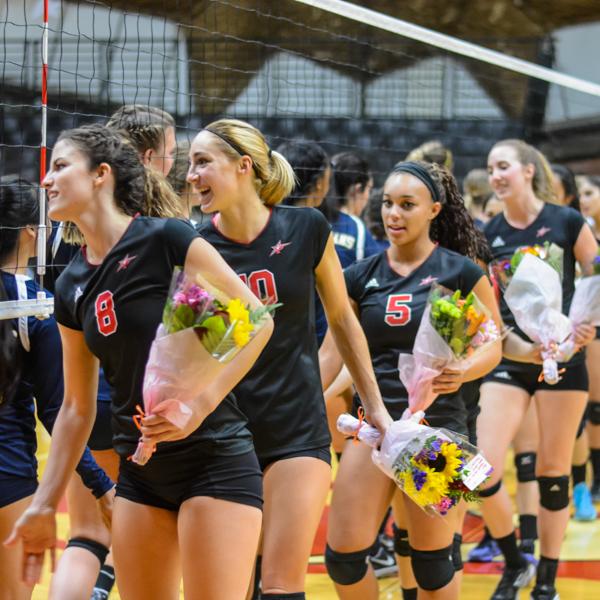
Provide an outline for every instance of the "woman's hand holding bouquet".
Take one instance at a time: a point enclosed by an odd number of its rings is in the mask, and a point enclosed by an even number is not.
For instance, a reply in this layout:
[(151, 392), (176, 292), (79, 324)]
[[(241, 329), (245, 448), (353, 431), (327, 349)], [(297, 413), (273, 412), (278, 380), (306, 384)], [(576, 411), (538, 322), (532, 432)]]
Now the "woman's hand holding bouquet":
[(267, 305), (251, 312), (239, 299), (229, 299), (197, 275), (194, 281), (180, 269), (176, 268), (163, 314), (163, 318), (151, 347), (144, 378), (143, 388), (144, 408), (139, 407), (134, 419), (143, 436), (130, 460), (142, 466), (149, 460), (158, 442), (185, 438), (196, 429), (215, 407), (214, 398), (209, 398), (211, 385), (225, 367), (262, 327), (264, 316), (278, 305)]
[(425, 413), (419, 412), (412, 415), (408, 409), (401, 420), (392, 423), (383, 438), (377, 429), (348, 414), (340, 415), (337, 424), (337, 429), (373, 447), (372, 461), (403, 490), (412, 501), (429, 513), (444, 515), (462, 499), (469, 501), (478, 499), (477, 490), (491, 474), (492, 468), (477, 449), (460, 436), (444, 429), (434, 429), (419, 423)]
[(400, 378), (407, 390), (410, 411), (414, 413), (426, 410), (438, 395), (456, 392), (463, 382), (464, 373), (469, 367), (470, 359), (501, 337), (494, 321), (486, 308), (472, 292), (462, 299), (460, 289), (452, 293), (439, 286), (433, 286), (415, 341), (412, 354), (401, 354), (399, 358), (399, 370)]

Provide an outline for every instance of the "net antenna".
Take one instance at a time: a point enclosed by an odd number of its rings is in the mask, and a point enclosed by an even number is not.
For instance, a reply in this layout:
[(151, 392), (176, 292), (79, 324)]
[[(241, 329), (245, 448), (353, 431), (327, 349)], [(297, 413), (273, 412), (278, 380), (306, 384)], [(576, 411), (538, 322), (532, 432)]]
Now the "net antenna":
[(36, 272), (39, 277), (41, 290), (37, 292), (37, 297), (33, 299), (26, 299), (12, 300), (0, 302), (0, 319), (10, 319), (34, 316), (40, 319), (47, 319), (54, 312), (54, 298), (48, 297), (43, 288), (43, 277), (46, 272), (46, 231), (47, 227), (46, 208), (46, 193), (41, 184), (46, 174), (47, 146), (47, 94), (48, 60), (48, 34), (49, 0), (43, 0), (42, 54), (42, 73), (41, 126), (40, 157), (39, 215), (37, 242), (37, 251)]
[(372, 26), (415, 40), (423, 42), (450, 52), (474, 59), (577, 91), (600, 97), (600, 84), (581, 79), (520, 59), (422, 27), (400, 19), (342, 0), (293, 0), (296, 2), (329, 12), (339, 16)]

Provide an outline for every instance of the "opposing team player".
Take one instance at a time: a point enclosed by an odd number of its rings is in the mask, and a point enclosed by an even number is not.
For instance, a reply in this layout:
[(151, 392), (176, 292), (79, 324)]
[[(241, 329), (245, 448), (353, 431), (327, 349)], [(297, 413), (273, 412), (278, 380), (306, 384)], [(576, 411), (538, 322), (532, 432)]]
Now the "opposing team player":
[[(53, 317), (42, 320), (32, 317), (22, 317), (17, 320), (0, 320), (0, 517), (0, 541), (6, 539), (18, 517), (26, 510), (37, 487), (36, 436), (36, 414), (46, 429), (51, 432), (63, 398), (63, 378), (61, 345), (57, 324)], [(35, 255), (40, 206), (33, 185), (21, 180), (9, 177), (0, 179), (0, 300), (34, 300), (40, 288), (28, 275), (28, 260)], [(32, 588), (21, 583), (20, 572), (22, 557), (20, 545), (4, 546), (0, 544), (0, 597), (15, 600), (25, 600), (31, 597)], [(94, 462), (87, 450), (77, 470), (90, 490), (108, 507), (112, 502), (114, 484)]]
[(283, 303), (275, 314), (275, 331), (263, 354), (235, 391), (240, 408), (247, 414), (264, 478), (265, 505), (262, 547), (262, 599), (297, 600), (304, 597), (304, 581), (310, 552), (330, 484), (330, 439), (325, 414), (317, 356), (314, 316), (315, 285), (323, 302), (330, 325), (368, 412), (376, 426), (385, 429), (389, 420), (370, 368), (366, 342), (344, 292), (344, 281), (328, 224), (316, 209), (276, 206), (293, 188), (293, 171), (283, 156), (270, 150), (262, 134), (250, 124), (233, 120), (220, 120), (208, 125), (192, 142), (189, 179), (200, 193), (202, 210), (215, 216), (199, 230), (255, 293), (266, 301)]
[[(499, 317), (492, 289), (482, 269), (466, 256), (477, 258), (482, 240), (464, 206), (453, 177), (445, 168), (419, 162), (403, 162), (395, 166), (384, 185), (382, 215), (390, 247), (387, 251), (355, 263), (345, 271), (348, 293), (358, 314), (369, 344), (376, 376), (386, 405), (394, 418), (399, 419), (407, 406), (407, 394), (398, 375), (398, 356), (402, 351), (410, 354), (433, 282), (466, 294), (473, 290), (499, 323)], [(344, 451), (335, 484), (329, 519), (326, 565), (340, 598), (374, 600), (379, 597), (377, 583), (366, 559), (382, 518), (391, 501), (408, 518), (408, 532), (401, 529), (394, 531), (397, 555), (410, 557), (420, 599), (458, 598), (459, 586), (454, 572), (461, 569), (460, 540), (453, 538), (461, 513), (454, 509), (442, 520), (431, 518), (410, 500), (404, 500), (396, 485), (371, 462), (370, 447), (348, 443)], [(465, 372), (446, 370), (434, 381), (434, 390), (440, 395), (427, 412), (427, 420), (433, 426), (442, 426), (463, 434), (467, 434), (467, 413), (461, 396), (456, 393), (463, 382), (476, 379), (491, 370), (500, 361), (501, 345), (498, 341), (488, 352), (480, 355)], [(404, 589), (404, 598), (417, 598), (417, 589)]]
[(112, 527), (115, 566), (122, 598), (176, 598), (182, 573), (187, 598), (244, 599), (261, 530), (262, 481), (246, 420), (227, 394), (253, 364), (273, 329), (270, 321), (193, 406), (189, 423), (182, 430), (155, 414), (143, 419), (141, 428), (144, 439), (159, 444), (149, 463), (142, 467), (126, 460), (136, 449), (139, 433), (133, 421), (136, 405), (142, 405), (142, 381), (150, 346), (161, 318), (174, 267), (181, 264), (191, 276), (198, 272), (228, 295), (258, 308), (259, 302), (220, 257), (216, 251), (198, 237), (193, 227), (184, 221), (135, 216), (145, 208), (145, 170), (133, 148), (119, 134), (98, 125), (63, 132), (53, 150), (51, 168), (43, 183), (48, 191), (50, 218), (75, 223), (86, 243), (59, 278), (56, 291), (56, 314), (63, 342), (65, 373), (65, 398), (55, 428), (55, 436), (44, 477), (30, 507), (16, 525), (12, 537), (23, 539), (26, 580), (37, 581), (46, 549), (55, 545), (55, 511), (72, 469), (90, 433), (95, 411), (99, 360), (112, 388), (113, 445), (121, 459)]
[[(504, 554), (506, 564), (504, 573), (493, 596), (494, 600), (517, 598), (519, 587), (525, 586), (535, 573), (535, 569), (518, 550), (512, 520), (512, 508), (507, 492), (502, 486), (502, 474), (506, 453), (533, 395), (536, 403), (540, 436), (536, 470), (530, 473), (530, 478), (537, 478), (540, 496), (539, 527), (541, 557), (537, 571), (537, 582), (531, 597), (540, 600), (552, 600), (556, 598), (555, 580), (560, 550), (569, 516), (569, 474), (574, 440), (586, 404), (588, 384), (584, 353), (579, 353), (567, 364), (563, 379), (554, 387), (538, 380), (540, 365), (522, 364), (505, 359), (486, 379), (481, 389), (481, 413), (478, 420), (479, 445), (495, 469), (484, 493), (483, 512), (487, 526)], [(488, 157), (488, 170), (492, 187), (497, 197), (504, 202), (504, 210), (486, 225), (485, 232), (495, 259), (510, 258), (517, 248), (548, 242), (556, 244), (564, 250), (563, 280), (563, 311), (568, 312), (574, 289), (575, 260), (587, 266), (596, 254), (597, 246), (591, 231), (578, 211), (544, 201), (552, 199), (552, 176), (544, 157), (534, 148), (519, 140), (507, 140), (495, 144)], [(595, 329), (583, 325), (576, 334), (577, 343), (584, 346), (593, 340)], [(506, 325), (515, 326), (515, 320), (503, 301), (502, 315)]]

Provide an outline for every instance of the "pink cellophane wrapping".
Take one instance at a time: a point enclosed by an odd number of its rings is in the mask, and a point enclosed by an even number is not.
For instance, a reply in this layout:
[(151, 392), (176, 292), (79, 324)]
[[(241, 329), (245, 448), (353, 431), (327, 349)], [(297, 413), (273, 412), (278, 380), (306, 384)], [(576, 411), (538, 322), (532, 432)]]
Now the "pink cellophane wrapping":
[[(173, 334), (166, 335), (162, 323), (158, 328), (155, 339), (152, 344), (145, 372), (143, 386), (144, 411), (147, 416), (155, 414), (163, 417), (181, 429), (187, 424), (192, 414), (189, 404), (196, 400), (221, 372), (226, 366), (207, 351), (192, 328), (185, 329)], [(154, 445), (141, 440), (130, 460), (140, 465), (146, 464), (155, 450)]]
[(562, 313), (562, 286), (559, 274), (548, 264), (534, 255), (526, 254), (522, 260), (504, 294), (504, 298), (513, 315), (518, 326), (531, 340), (542, 345), (543, 370), (545, 382), (556, 385), (560, 378), (558, 363), (569, 359), (575, 347), (567, 341), (572, 332), (571, 320)]

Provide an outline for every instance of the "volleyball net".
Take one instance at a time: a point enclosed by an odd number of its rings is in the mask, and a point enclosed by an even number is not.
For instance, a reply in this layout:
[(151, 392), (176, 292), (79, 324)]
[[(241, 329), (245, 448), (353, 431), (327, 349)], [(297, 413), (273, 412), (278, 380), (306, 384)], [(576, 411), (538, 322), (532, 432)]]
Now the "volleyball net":
[[(438, 140), (452, 151), (454, 171), (459, 179), (470, 169), (485, 166), (485, 157), (494, 140), (521, 136), (533, 141), (540, 140), (550, 111), (558, 119), (569, 115), (600, 114), (600, 85), (561, 74), (556, 67), (552, 41), (549, 37), (472, 39), (470, 43), (417, 26), (401, 18), (407, 11), (400, 7), (396, 16), (364, 8), (371, 2), (351, 4), (340, 0), (229, 0), (5, 0), (0, 6), (1, 53), (0, 60), (0, 186), (10, 174), (38, 184), (53, 144), (61, 130), (92, 122), (103, 122), (124, 103), (160, 107), (175, 117), (178, 140), (189, 140), (208, 122), (224, 116), (250, 121), (264, 132), (274, 148), (286, 141), (305, 140), (317, 142), (332, 156), (343, 151), (354, 151), (369, 161), (376, 184), (380, 184), (391, 166), (425, 141)], [(34, 270), (42, 278), (49, 258), (41, 235)], [(0, 319), (16, 315), (7, 308), (0, 304)], [(36, 308), (18, 306), (29, 315)], [(44, 195), (40, 191), (40, 206), (45, 209)], [(46, 225), (45, 210), (41, 210), (41, 223)]]

